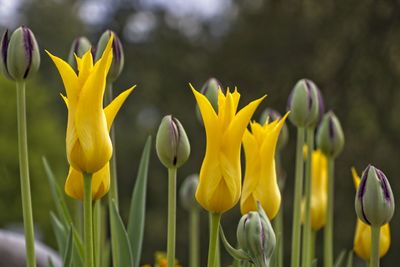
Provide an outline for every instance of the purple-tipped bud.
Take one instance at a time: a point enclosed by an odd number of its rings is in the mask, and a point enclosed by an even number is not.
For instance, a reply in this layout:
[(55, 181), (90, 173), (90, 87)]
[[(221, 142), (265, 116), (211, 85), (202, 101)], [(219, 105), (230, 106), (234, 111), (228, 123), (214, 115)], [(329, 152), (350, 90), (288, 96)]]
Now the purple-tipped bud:
[(315, 84), (311, 80), (303, 79), (298, 81), (289, 96), (287, 107), (287, 110), (290, 110), (289, 119), (295, 126), (300, 127), (311, 127), (316, 124), (318, 117), (318, 99), (317, 90)]
[(363, 222), (372, 226), (379, 227), (387, 223), (389, 223), (394, 213), (394, 209), (395, 207), (393, 194), (388, 180), (384, 173), (380, 170), (369, 164), (364, 171), (356, 194), (355, 203), (355, 208), (358, 218), (363, 221)]
[(340, 123), (338, 119), (332, 111), (325, 114), (318, 128), (317, 133), (317, 147), (326, 155), (332, 157), (336, 157), (340, 154), (343, 149), (344, 143), (344, 136), (342, 128)]
[[(203, 95), (205, 95), (209, 101), (216, 112), (218, 112), (218, 91), (223, 89), (221, 82), (215, 78), (209, 78), (202, 87), (200, 91)], [(198, 106), (196, 106), (196, 115), (199, 121), (202, 123), (202, 120), (200, 112)]]
[(170, 115), (163, 117), (161, 122), (157, 133), (156, 142), (156, 146), (157, 154), (161, 162), (168, 168), (177, 168), (184, 164), (187, 160), (190, 154), (190, 144), (188, 138), (184, 129), (180, 122), (175, 118)]
[(180, 189), (179, 194), (180, 192), (180, 198), (182, 205), (187, 211), (191, 211), (195, 209), (199, 209), (200, 207), (196, 199), (195, 198), (195, 194), (199, 181), (198, 175), (197, 174), (193, 174), (187, 177), (186, 177), (181, 186)]
[(107, 79), (111, 82), (115, 81), (119, 76), (124, 66), (124, 53), (121, 41), (120, 40), (117, 35), (113, 31), (109, 30), (106, 30), (101, 36), (97, 44), (96, 49), (96, 55), (95, 57), (96, 61), (101, 57), (108, 42), (108, 41), (112, 34), (113, 34), (114, 37), (112, 46), (113, 50), (113, 58), (111, 66), (108, 74)]
[(82, 57), (90, 48), (91, 50), (91, 44), (89, 40), (85, 37), (77, 37), (73, 42), (71, 46), (70, 52), (68, 58), (68, 62), (76, 71), (77, 69), (77, 68), (75, 56)]
[(8, 30), (4, 33), (1, 42), (1, 53), (0, 68), (3, 74), (8, 78), (14, 80), (23, 80), (27, 79), (37, 72), (40, 64), (40, 55), (38, 45), (33, 33), (28, 27), (22, 26), (15, 30), (9, 38)]
[[(266, 123), (268, 123), (282, 118), (281, 114), (275, 110), (271, 108), (266, 108), (262, 113), (259, 121), (262, 126)], [(279, 151), (283, 149), (286, 145), (288, 141), (289, 137), (289, 134), (288, 129), (286, 123), (285, 123), (282, 128), (279, 137), (276, 149)]]
[(256, 266), (264, 267), (268, 267), (271, 258), (276, 245), (276, 239), (275, 234), (268, 218), (266, 214), (258, 202), (258, 212), (253, 211), (246, 214), (242, 216), (238, 225), (237, 232), (237, 238), (239, 246), (243, 251), (247, 253), (252, 263)]

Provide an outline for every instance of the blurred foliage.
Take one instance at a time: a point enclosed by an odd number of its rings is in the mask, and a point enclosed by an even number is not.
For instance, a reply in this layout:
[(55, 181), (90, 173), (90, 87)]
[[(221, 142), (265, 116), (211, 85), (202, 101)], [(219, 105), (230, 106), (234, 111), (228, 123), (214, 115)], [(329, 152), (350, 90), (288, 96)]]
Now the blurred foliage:
[[(200, 21), (200, 34), (189, 37), (168, 24), (171, 15), (161, 9), (150, 11), (157, 25), (142, 42), (127, 42), (126, 27), (133, 15), (141, 13), (141, 1), (114, 1), (102, 25), (88, 25), (79, 19), (79, 1), (65, 0), (26, 1), (20, 11), (23, 15), (21, 22), (27, 25), (35, 32), (40, 46), (63, 58), (67, 57), (72, 40), (78, 35), (85, 35), (95, 44), (103, 31), (109, 27), (120, 35), (125, 48), (126, 62), (121, 78), (115, 84), (116, 93), (134, 83), (139, 85), (116, 118), (118, 167), (122, 212), (127, 210), (142, 147), (148, 133), (154, 134), (162, 115), (174, 114), (186, 129), (192, 145), (192, 154), (189, 162), (178, 171), (178, 184), (186, 176), (199, 170), (204, 151), (205, 135), (195, 116), (195, 102), (188, 86), (189, 81), (199, 90), (207, 78), (214, 76), (221, 80), (224, 86), (237, 86), (242, 95), (242, 104), (264, 94), (269, 94), (255, 117), (268, 105), (284, 113), (288, 94), (298, 79), (309, 78), (315, 81), (324, 95), (327, 109), (333, 109), (342, 123), (346, 139), (345, 152), (338, 158), (336, 166), (335, 241), (335, 255), (343, 248), (351, 250), (356, 220), (354, 209), (354, 191), (349, 168), (354, 165), (360, 173), (369, 162), (384, 170), (390, 180), (395, 196), (400, 194), (399, 169), (400, 125), (400, 105), (396, 104), (400, 97), (400, 7), (398, 1), (328, 1), (306, 0), (299, 1), (235, 0), (225, 13), (208, 21)], [(64, 90), (59, 76), (43, 52), (41, 71), (36, 80), (28, 83), (29, 140), (34, 196), (35, 221), (48, 225), (48, 211), (50, 199), (39, 156), (46, 154), (63, 182), (66, 166), (63, 141), (66, 119), (65, 108), (57, 95)], [(11, 83), (1, 81), (0, 148), (1, 200), (0, 207), (10, 212), (0, 214), (0, 224), (20, 220), (19, 192), (14, 91)], [(153, 152), (150, 165), (147, 213), (143, 262), (150, 262), (154, 251), (166, 248), (166, 210), (167, 174)], [(286, 256), (290, 253), (294, 149), (294, 128), (290, 127), (291, 140), (285, 152), (283, 164), (288, 175), (284, 196)], [(187, 217), (184, 209), (178, 209), (177, 256), (185, 266), (187, 259)], [(236, 224), (241, 214), (236, 209), (223, 216), (222, 222), (230, 239), (234, 240)], [(400, 241), (394, 227), (392, 247), (382, 262), (382, 266), (393, 266)], [(207, 234), (202, 234), (202, 252), (205, 260), (207, 245)], [(202, 217), (202, 229), (207, 232), (207, 216)], [(400, 216), (396, 213), (392, 225), (400, 224)], [(224, 266), (229, 262), (229, 257), (223, 252)], [(225, 27), (223, 32), (215, 33), (220, 27)]]

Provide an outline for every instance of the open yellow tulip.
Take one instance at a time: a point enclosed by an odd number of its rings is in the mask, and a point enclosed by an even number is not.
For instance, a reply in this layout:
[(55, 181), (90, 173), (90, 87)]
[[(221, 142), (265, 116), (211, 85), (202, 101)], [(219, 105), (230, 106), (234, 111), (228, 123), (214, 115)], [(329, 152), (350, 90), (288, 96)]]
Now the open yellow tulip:
[[(354, 245), (353, 249), (357, 255), (364, 260), (367, 261), (370, 259), (371, 251), (371, 227), (363, 222), (359, 219), (357, 219), (357, 223), (356, 228), (354, 239)], [(390, 230), (389, 224), (386, 224), (381, 227), (380, 232), (379, 254), (382, 258), (388, 251), (391, 243)], [(353, 181), (356, 189), (358, 188), (360, 182), (360, 178), (355, 169), (356, 168), (352, 168)]]
[(243, 143), (246, 160), (246, 167), (241, 202), (241, 213), (245, 214), (251, 211), (257, 211), (257, 202), (259, 200), (269, 219), (273, 219), (279, 210), (281, 201), (281, 196), (277, 181), (275, 163), (275, 150), (281, 129), (289, 113), (287, 113), (282, 119), (262, 125), (255, 122), (251, 123), (251, 132), (246, 129), (243, 138)]
[(112, 46), (113, 36), (111, 36), (101, 58), (94, 65), (90, 49), (80, 58), (76, 56), (78, 71), (78, 75), (68, 63), (61, 59), (47, 52), (56, 66), (63, 81), (66, 92), (66, 97), (63, 97), (68, 109), (68, 119), (66, 139), (67, 158), (70, 165), (70, 169), (65, 187), (66, 193), (72, 197), (79, 199), (83, 199), (83, 173), (93, 174), (92, 185), (92, 197), (96, 199), (101, 197), (108, 192), (110, 180), (109, 168), (108, 163), (112, 155), (112, 145), (109, 134), (109, 130), (118, 111), (134, 87), (127, 90), (122, 93), (110, 103), (107, 107), (103, 109), (103, 100), (106, 83), (106, 79), (112, 60)]
[(208, 99), (192, 87), (193, 92), (199, 107), (205, 127), (207, 142), (205, 156), (200, 170), (199, 183), (196, 193), (196, 198), (202, 207), (211, 212), (221, 213), (233, 208), (240, 198), (241, 190), (241, 176), (240, 153), (241, 143), (244, 132), (255, 110), (264, 97), (251, 102), (237, 113), (236, 113), (240, 96), (236, 89), (232, 94), (228, 89), (225, 96), (220, 89), (218, 92), (218, 113), (216, 113)]

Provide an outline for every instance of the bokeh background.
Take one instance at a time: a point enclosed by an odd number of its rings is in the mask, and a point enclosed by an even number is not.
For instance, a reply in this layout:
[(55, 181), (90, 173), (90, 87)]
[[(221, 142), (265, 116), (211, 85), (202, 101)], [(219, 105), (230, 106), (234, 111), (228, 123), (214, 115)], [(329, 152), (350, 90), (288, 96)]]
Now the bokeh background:
[[(337, 161), (335, 173), (335, 256), (343, 249), (351, 250), (356, 220), (354, 209), (354, 188), (349, 168), (354, 165), (360, 173), (369, 162), (382, 169), (390, 180), (397, 201), (400, 191), (400, 154), (400, 7), (398, 1), (352, 1), (344, 0), (328, 1), (306, 0), (277, 1), (259, 0), (64, 0), (0, 0), (0, 30), (13, 30), (20, 25), (28, 25), (35, 34), (41, 49), (42, 61), (40, 71), (28, 84), (28, 123), (34, 218), (41, 239), (54, 247), (55, 243), (49, 220), (49, 211), (54, 209), (41, 161), (41, 156), (47, 156), (62, 185), (67, 172), (64, 141), (67, 114), (59, 94), (64, 90), (59, 76), (43, 49), (67, 59), (73, 38), (86, 35), (95, 45), (103, 30), (113, 29), (122, 40), (125, 52), (125, 69), (115, 84), (116, 93), (136, 83), (137, 88), (118, 115), (116, 123), (118, 169), (122, 216), (126, 218), (130, 198), (144, 141), (148, 135), (155, 135), (159, 122), (164, 115), (173, 114), (182, 122), (190, 138), (192, 149), (190, 160), (179, 170), (178, 185), (188, 175), (198, 171), (204, 154), (205, 134), (195, 115), (195, 101), (188, 85), (190, 81), (198, 90), (209, 77), (217, 77), (224, 86), (238, 87), (242, 95), (242, 105), (264, 94), (269, 95), (255, 115), (256, 120), (264, 108), (272, 107), (284, 113), (288, 94), (297, 80), (305, 77), (314, 80), (323, 93), (327, 108), (333, 110), (342, 122), (347, 144)], [(22, 221), (19, 184), (14, 84), (0, 77), (0, 227), (19, 229)], [(167, 195), (167, 172), (159, 162), (153, 148), (149, 176), (145, 237), (142, 263), (153, 263), (153, 252), (166, 249)], [(291, 229), (295, 128), (290, 124), (291, 141), (283, 154), (283, 165), (287, 173), (286, 189), (283, 193), (283, 206), (285, 221), (285, 254), (289, 260)], [(187, 267), (187, 230), (188, 216), (179, 205), (177, 224), (177, 257)], [(400, 246), (399, 230), (400, 216), (397, 211), (392, 222), (392, 245), (381, 266), (394, 266)], [(236, 225), (241, 214), (237, 208), (224, 215), (222, 221), (231, 241), (235, 240)], [(205, 266), (207, 246), (207, 216), (203, 212), (202, 225), (202, 266)], [(229, 255), (222, 253), (223, 267), (230, 263)]]

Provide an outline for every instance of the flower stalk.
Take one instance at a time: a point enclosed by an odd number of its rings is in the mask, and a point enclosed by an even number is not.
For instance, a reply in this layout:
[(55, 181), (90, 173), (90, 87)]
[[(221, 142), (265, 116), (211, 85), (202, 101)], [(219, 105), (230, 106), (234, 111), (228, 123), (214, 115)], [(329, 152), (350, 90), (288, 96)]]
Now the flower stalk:
[(175, 267), (175, 257), (176, 223), (176, 184), (177, 168), (168, 168), (168, 222), (167, 245), (167, 267)]
[(199, 213), (199, 209), (195, 208), (192, 208), (190, 212), (190, 229), (189, 233), (190, 241), (190, 256), (189, 254), (190, 262), (190, 266), (193, 267), (199, 267), (199, 242), (200, 238), (199, 233), (199, 218), (200, 220)]
[(84, 174), (84, 245), (85, 243), (84, 252), (84, 259), (85, 267), (93, 267), (94, 265), (93, 232), (93, 221), (92, 198), (92, 179), (91, 174)]
[(381, 226), (371, 226), (371, 252), (370, 263), (370, 267), (379, 267), (380, 265), (379, 245), (380, 243), (380, 230)]
[(17, 107), (18, 129), (19, 164), (20, 172), (21, 192), (23, 215), (25, 238), (26, 245), (27, 265), (29, 267), (36, 267), (35, 250), (34, 227), (32, 211), (32, 206), (30, 185), (29, 170), (27, 135), (26, 110), (25, 95), (25, 81), (16, 81), (17, 93)]
[(326, 224), (324, 230), (324, 267), (333, 267), (333, 222), (334, 200), (334, 160), (332, 156), (328, 156), (328, 194), (327, 209), (327, 213)]
[(293, 205), (294, 209), (293, 213), (292, 236), (292, 246), (291, 263), (291, 267), (298, 267), (300, 262), (300, 239), (301, 223), (300, 219), (302, 190), (303, 190), (303, 171), (304, 167), (303, 162), (303, 151), (305, 132), (305, 127), (297, 127), (297, 140), (296, 157), (295, 180), (295, 192)]
[(216, 260), (218, 245), (217, 246), (218, 238), (219, 227), (220, 223), (221, 215), (220, 213), (216, 213), (210, 212), (210, 234), (209, 243), (208, 258), (208, 262), (207, 267), (216, 267)]

